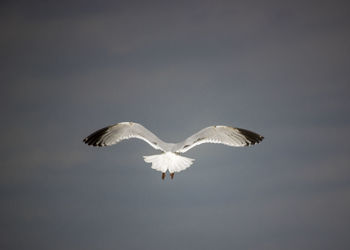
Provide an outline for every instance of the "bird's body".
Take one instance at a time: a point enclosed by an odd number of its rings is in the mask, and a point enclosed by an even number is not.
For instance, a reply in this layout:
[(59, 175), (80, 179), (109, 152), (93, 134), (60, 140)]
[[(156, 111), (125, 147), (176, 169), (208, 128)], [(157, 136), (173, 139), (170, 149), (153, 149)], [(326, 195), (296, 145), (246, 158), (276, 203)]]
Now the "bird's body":
[(185, 152), (194, 147), (203, 143), (217, 143), (224, 144), (229, 146), (238, 147), (253, 145), (262, 141), (264, 137), (250, 131), (243, 129), (224, 126), (213, 126), (205, 128), (183, 141), (179, 143), (167, 143), (158, 138), (158, 137), (138, 123), (128, 122), (123, 122), (100, 129), (90, 135), (84, 139), (84, 142), (89, 145), (96, 146), (109, 146), (117, 143), (123, 140), (133, 138), (137, 138), (145, 141), (154, 148), (163, 152), (164, 153), (158, 155), (144, 156), (145, 162), (152, 163), (152, 168), (162, 172), (162, 179), (164, 179), (166, 173), (168, 170), (172, 179), (175, 172), (179, 172), (191, 166), (194, 160), (186, 157), (180, 156), (180, 154)]

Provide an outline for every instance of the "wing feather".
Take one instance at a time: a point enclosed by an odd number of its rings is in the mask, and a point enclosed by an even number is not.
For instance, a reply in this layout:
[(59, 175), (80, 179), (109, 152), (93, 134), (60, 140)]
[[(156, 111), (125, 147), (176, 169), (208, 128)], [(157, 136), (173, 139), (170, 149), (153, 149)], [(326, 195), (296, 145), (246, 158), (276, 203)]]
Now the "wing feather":
[(137, 123), (129, 122), (123, 122), (117, 124), (100, 129), (88, 136), (83, 140), (86, 144), (94, 146), (98, 146), (100, 147), (113, 145), (123, 140), (134, 138), (140, 139), (146, 142), (154, 148), (158, 150), (164, 151), (164, 142), (155, 135), (150, 131), (141, 125)]
[(183, 153), (194, 147), (204, 143), (215, 143), (222, 144), (234, 147), (241, 147), (246, 146), (253, 145), (262, 141), (264, 137), (258, 134), (248, 130), (239, 128), (235, 128), (226, 126), (212, 126), (203, 129), (195, 134), (189, 137), (182, 142), (176, 144), (175, 148), (175, 152), (179, 153)]

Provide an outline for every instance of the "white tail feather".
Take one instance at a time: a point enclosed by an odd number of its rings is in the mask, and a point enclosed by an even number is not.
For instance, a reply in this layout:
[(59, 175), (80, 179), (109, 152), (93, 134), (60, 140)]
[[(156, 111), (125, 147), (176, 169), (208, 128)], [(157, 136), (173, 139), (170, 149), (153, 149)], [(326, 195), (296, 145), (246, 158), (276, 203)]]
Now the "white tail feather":
[(177, 154), (171, 152), (167, 152), (159, 155), (156, 155), (144, 156), (144, 161), (148, 163), (152, 163), (152, 169), (163, 172), (164, 173), (168, 170), (170, 173), (179, 172), (186, 169), (191, 166), (192, 162), (193, 163), (194, 159), (189, 158), (181, 156)]

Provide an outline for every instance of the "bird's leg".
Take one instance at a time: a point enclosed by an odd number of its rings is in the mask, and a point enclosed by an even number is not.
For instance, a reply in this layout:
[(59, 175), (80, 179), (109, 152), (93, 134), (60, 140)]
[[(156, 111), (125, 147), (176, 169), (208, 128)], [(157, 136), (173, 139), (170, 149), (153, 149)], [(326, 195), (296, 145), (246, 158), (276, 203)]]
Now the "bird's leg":
[(172, 179), (174, 178), (174, 173), (170, 173), (171, 180)]
[(162, 175), (161, 179), (162, 178), (163, 181), (165, 179), (166, 173), (163, 172)]

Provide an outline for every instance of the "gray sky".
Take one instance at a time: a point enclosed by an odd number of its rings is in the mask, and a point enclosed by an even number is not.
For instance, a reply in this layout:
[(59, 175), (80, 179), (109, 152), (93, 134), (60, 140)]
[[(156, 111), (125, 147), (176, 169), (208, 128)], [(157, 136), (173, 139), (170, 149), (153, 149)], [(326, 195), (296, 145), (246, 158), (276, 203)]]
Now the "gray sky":
[[(51, 249), (55, 250), (130, 249), (248, 249), (271, 250), (348, 249), (350, 225), (350, 130), (350, 72), (350, 7), (346, 1), (1, 1), (0, 24), (1, 127), (2, 131), (0, 181), (1, 204), (0, 211), (0, 249)], [(197, 159), (188, 170), (175, 175), (174, 180), (161, 181), (160, 174), (143, 161), (142, 156), (154, 154), (154, 150), (142, 141), (130, 140), (109, 148), (92, 148), (83, 144), (82, 139), (96, 129), (122, 121), (140, 122), (165, 141), (176, 142), (209, 125), (229, 125), (253, 130), (266, 137), (261, 144), (248, 148), (232, 148), (219, 145), (202, 145), (189, 151), (186, 156)]]

